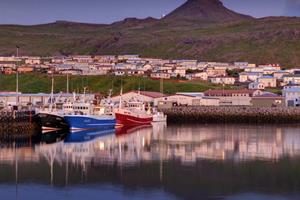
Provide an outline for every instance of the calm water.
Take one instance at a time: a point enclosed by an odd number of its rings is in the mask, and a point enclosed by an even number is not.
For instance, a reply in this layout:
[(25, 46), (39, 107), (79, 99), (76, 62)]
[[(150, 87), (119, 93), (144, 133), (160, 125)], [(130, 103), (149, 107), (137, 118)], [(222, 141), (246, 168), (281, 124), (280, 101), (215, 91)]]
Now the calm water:
[(160, 124), (152, 127), (143, 127), (130, 130), (91, 132), (74, 133), (61, 140), (57, 138), (47, 138), (41, 143), (35, 143), (29, 140), (24, 140), (13, 143), (2, 140), (0, 151), (0, 189), (1, 199), (33, 199), (53, 200), (70, 199), (74, 200), (97, 199), (152, 199), (212, 199), (237, 200), (242, 199), (251, 200), (264, 199), (269, 200), (300, 199), (300, 126), (291, 125), (265, 126), (235, 125), (221, 125), (181, 126)]

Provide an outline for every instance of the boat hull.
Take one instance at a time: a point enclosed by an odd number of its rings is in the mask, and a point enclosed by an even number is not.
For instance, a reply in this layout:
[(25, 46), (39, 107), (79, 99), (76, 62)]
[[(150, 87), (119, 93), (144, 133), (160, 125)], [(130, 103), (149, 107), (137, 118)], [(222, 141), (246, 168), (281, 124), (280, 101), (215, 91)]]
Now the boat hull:
[(36, 116), (38, 123), (42, 129), (42, 130), (51, 131), (59, 131), (57, 130), (64, 131), (68, 131), (69, 129), (69, 127), (67, 123), (64, 119), (64, 117), (56, 114), (48, 113), (38, 113)]
[(116, 121), (114, 117), (106, 117), (96, 116), (98, 117), (92, 116), (84, 116), (76, 115), (73, 115), (69, 116), (64, 116), (64, 118), (68, 124), (71, 130), (77, 130), (96, 129), (103, 129), (101, 128), (108, 129), (114, 129), (116, 124)]
[(116, 117), (117, 125), (126, 126), (135, 126), (146, 125), (150, 125), (153, 119), (153, 117), (143, 117), (145, 118), (136, 117), (134, 116), (121, 113), (115, 113)]

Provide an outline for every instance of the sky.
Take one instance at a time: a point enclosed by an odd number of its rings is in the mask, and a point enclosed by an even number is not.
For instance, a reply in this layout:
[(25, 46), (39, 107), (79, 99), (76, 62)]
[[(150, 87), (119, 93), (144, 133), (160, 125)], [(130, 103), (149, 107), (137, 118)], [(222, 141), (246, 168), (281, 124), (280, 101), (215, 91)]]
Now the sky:
[[(145, 18), (149, 16), (158, 18), (170, 12), (185, 2), (185, 0), (0, 0), (0, 24), (20, 24), (27, 25), (47, 23), (59, 20), (103, 24), (102, 23), (108, 24), (129, 17)], [(238, 12), (256, 17), (275, 16), (300, 16), (300, 0), (222, 0), (225, 6)]]

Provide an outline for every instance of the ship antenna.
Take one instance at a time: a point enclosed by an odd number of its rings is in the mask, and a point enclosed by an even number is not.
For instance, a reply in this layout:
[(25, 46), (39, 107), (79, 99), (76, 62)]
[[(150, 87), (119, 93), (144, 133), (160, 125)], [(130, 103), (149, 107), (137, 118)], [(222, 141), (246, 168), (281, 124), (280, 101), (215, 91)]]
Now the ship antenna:
[(122, 105), (122, 100), (123, 90), (123, 86), (121, 85), (120, 95), (119, 104), (119, 109), (121, 109)]
[(84, 99), (83, 99), (85, 103), (86, 99), (86, 91), (87, 87), (84, 87)]

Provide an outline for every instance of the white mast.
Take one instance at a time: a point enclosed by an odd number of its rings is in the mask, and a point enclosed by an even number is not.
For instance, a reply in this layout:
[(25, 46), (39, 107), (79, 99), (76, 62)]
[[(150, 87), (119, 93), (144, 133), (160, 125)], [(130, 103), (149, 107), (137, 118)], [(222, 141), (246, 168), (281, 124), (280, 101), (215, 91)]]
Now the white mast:
[(50, 106), (50, 110), (52, 113), (53, 105), (54, 91), (54, 82), (53, 71), (52, 73), (52, 77), (51, 88), (51, 92), (50, 101), (51, 99)]
[(119, 109), (123, 108), (122, 107), (122, 97), (123, 91), (123, 87), (121, 86), (120, 94), (119, 105)]

